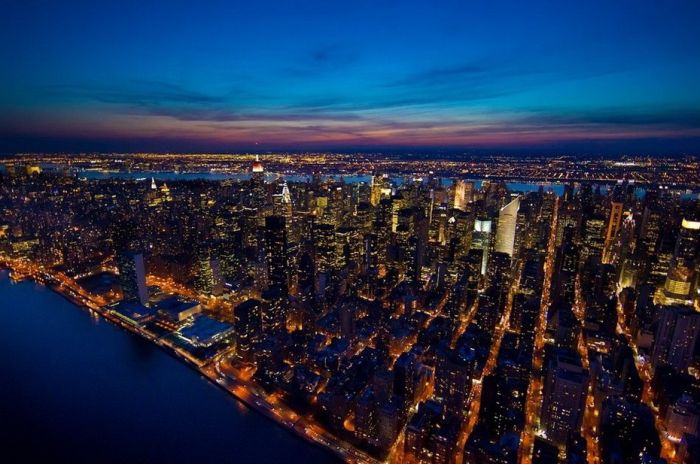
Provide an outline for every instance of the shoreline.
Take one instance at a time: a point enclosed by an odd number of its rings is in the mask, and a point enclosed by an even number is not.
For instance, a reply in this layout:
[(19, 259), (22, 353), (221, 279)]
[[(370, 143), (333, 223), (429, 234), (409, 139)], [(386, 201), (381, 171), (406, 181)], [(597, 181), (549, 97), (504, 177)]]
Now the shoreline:
[[(13, 283), (19, 283), (30, 280), (36, 284), (44, 286), (80, 309), (92, 312), (107, 321), (133, 335), (138, 336), (153, 344), (175, 359), (182, 361), (184, 365), (192, 369), (208, 382), (224, 391), (249, 409), (261, 415), (283, 429), (308, 443), (324, 450), (345, 462), (362, 462), (377, 463), (382, 462), (354, 448), (348, 449), (350, 456), (345, 454), (330, 443), (326, 443), (327, 439), (314, 438), (305, 432), (315, 424), (305, 424), (302, 416), (289, 424), (276, 416), (274, 406), (265, 399), (251, 390), (249, 386), (237, 379), (233, 379), (228, 375), (218, 373), (218, 358), (222, 353), (217, 354), (210, 360), (200, 363), (182, 353), (169, 344), (161, 341), (160, 337), (144, 329), (128, 324), (107, 310), (100, 306), (93, 308), (64, 291), (57, 285), (47, 283), (33, 274), (22, 274), (20, 278), (13, 278), (12, 274), (17, 272), (13, 266), (6, 261), (0, 259), (0, 271), (8, 271), (8, 276)], [(246, 398), (234, 392), (237, 388), (249, 393), (252, 398)], [(353, 446), (348, 444), (342, 442), (346, 446)]]

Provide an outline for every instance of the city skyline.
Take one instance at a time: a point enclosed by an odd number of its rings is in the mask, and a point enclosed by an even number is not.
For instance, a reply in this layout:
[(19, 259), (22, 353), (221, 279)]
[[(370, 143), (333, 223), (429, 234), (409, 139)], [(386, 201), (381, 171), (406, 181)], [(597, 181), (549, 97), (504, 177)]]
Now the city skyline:
[(460, 2), (430, 6), (420, 2), (343, 4), (331, 2), (214, 3), (194, 6), (183, 2), (101, 2), (99, 7), (85, 1), (55, 3), (9, 2), (0, 21), (1, 54), (6, 65), (0, 75), (0, 152), (149, 151), (185, 152), (255, 150), (312, 150), (469, 151), (480, 153), (665, 154), (697, 154), (700, 144), (700, 67), (700, 33), (694, 25), (700, 13), (697, 2), (679, 1), (660, 8), (656, 2), (588, 2), (574, 5), (566, 4), (505, 2), (494, 5)]
[[(301, 449), (281, 460), (292, 462), (340, 461), (385, 464), (695, 464), (700, 456), (700, 184), (696, 158), (613, 159), (561, 157), (432, 159), (358, 154), (252, 155), (75, 154), (71, 155), (21, 155), (5, 158), (0, 166), (0, 291), (11, 298), (3, 311), (1, 368), (16, 373), (0, 395), (0, 404), (15, 425), (7, 446), (39, 459), (47, 450), (33, 446), (32, 426), (60, 421), (42, 434), (58, 455), (74, 462), (122, 462), (142, 459), (153, 462), (281, 461), (279, 446)], [(106, 353), (123, 343), (104, 331), (73, 329), (68, 317), (39, 295), (49, 288), (90, 316), (191, 366), (200, 381), (213, 383), (239, 402), (227, 412), (234, 421), (251, 409), (270, 420), (245, 430), (208, 409), (196, 419), (170, 398), (187, 376), (158, 388), (175, 368), (161, 369), (148, 352)], [(208, 432), (183, 446), (166, 423), (156, 425), (164, 407), (177, 413), (177, 422), (203, 424)], [(96, 390), (93, 371), (70, 373), (87, 352), (111, 364), (99, 376), (121, 386), (107, 396)], [(276, 438), (261, 446), (268, 425), (289, 431), (299, 442)], [(14, 328), (37, 313), (44, 329)], [(102, 439), (92, 441), (89, 417), (98, 417)], [(57, 394), (41, 395), (33, 389), (44, 384), (56, 385)], [(64, 337), (81, 339), (73, 349), (53, 340)], [(26, 352), (51, 352), (50, 369), (35, 355)], [(149, 371), (146, 387), (127, 393)], [(200, 392), (185, 399), (199, 411)], [(118, 439), (123, 432), (147, 441)], [(69, 419), (55, 409), (76, 410)], [(84, 397), (101, 396), (82, 408)], [(219, 445), (236, 439), (234, 450)], [(102, 347), (101, 336), (113, 341)]]
[(0, 372), (0, 415), (8, 425), (0, 436), (3, 454), (24, 462), (209, 464), (227, 462), (394, 464), (700, 464), (700, 2), (696, 0), (487, 1), (189, 0), (0, 0)]

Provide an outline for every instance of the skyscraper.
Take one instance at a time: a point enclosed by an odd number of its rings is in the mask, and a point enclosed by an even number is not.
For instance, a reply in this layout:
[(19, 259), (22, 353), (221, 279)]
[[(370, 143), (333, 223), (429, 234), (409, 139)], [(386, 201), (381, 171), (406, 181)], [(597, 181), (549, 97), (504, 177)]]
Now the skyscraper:
[(689, 220), (684, 218), (681, 223), (681, 227), (663, 289), (662, 303), (667, 304), (690, 304), (692, 300), (692, 294), (697, 282), (696, 260), (700, 246), (700, 221)]
[(473, 184), (460, 179), (455, 182), (454, 189), (454, 198), (453, 207), (462, 211), (466, 210), (466, 205), (472, 201), (473, 188)]
[(517, 215), (520, 203), (520, 198), (519, 196), (501, 208), (499, 214), (498, 225), (496, 233), (495, 252), (505, 253), (512, 257), (514, 248), (517, 220)]
[(474, 231), (472, 237), (472, 241), (471, 248), (481, 250), (482, 252), (482, 257), (481, 274), (485, 276), (488, 261), (491, 239), (492, 221), (487, 218), (476, 218), (474, 225)]
[(544, 388), (544, 399), (542, 409), (542, 423), (546, 431), (547, 438), (560, 445), (565, 443), (570, 432), (580, 429), (588, 384), (588, 371), (582, 367), (581, 360), (575, 352), (567, 350), (559, 350), (554, 357), (549, 365)]
[(697, 340), (700, 334), (700, 313), (688, 306), (662, 306), (652, 354), (652, 365), (654, 369), (666, 363), (678, 371), (685, 371), (692, 361)]
[(275, 286), (281, 288), (285, 294), (288, 290), (288, 256), (285, 218), (281, 216), (267, 216), (265, 219), (265, 231), (264, 235), (265, 247), (265, 253), (267, 268), (267, 279), (270, 287)]
[(613, 260), (612, 252), (615, 239), (620, 229), (622, 219), (623, 203), (613, 201), (611, 205), (606, 232), (603, 253), (603, 263), (609, 263)]
[(148, 293), (145, 280), (145, 269), (143, 255), (139, 253), (126, 252), (117, 255), (117, 265), (119, 273), (119, 278), (122, 289), (124, 300), (131, 301), (137, 301), (143, 305), (148, 305)]

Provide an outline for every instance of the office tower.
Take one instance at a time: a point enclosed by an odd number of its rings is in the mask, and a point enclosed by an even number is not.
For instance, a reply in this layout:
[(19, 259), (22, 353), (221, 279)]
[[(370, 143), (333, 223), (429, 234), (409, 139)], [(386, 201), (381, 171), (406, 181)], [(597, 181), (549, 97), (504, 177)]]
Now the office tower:
[(259, 341), (262, 330), (262, 304), (259, 300), (249, 299), (238, 305), (234, 308), (234, 324), (237, 346), (237, 355), (243, 360), (247, 362), (254, 362), (255, 346)]
[(221, 267), (218, 259), (214, 258), (207, 252), (200, 252), (198, 259), (198, 272), (197, 270), (196, 288), (201, 294), (217, 296), (221, 295), (223, 291), (223, 280), (221, 274)]
[(279, 187), (279, 193), (273, 194), (273, 206), (274, 214), (285, 218), (287, 227), (290, 227), (293, 216), (291, 194), (287, 183), (285, 180)]
[(610, 263), (613, 259), (613, 246), (621, 226), (622, 221), (623, 203), (614, 201), (611, 204), (605, 237), (603, 255), (603, 263)]
[(394, 393), (401, 398), (403, 406), (403, 410), (407, 411), (414, 402), (417, 388), (417, 362), (416, 355), (411, 352), (404, 352), (399, 356), (394, 365)]
[(478, 287), (482, 276), (483, 254), (483, 250), (471, 248), (467, 253), (467, 255), (462, 260), (465, 274), (466, 273), (470, 288), (476, 290)]
[(693, 359), (696, 344), (700, 331), (700, 313), (690, 306), (662, 306), (660, 310), (659, 322), (654, 341), (654, 346), (652, 354), (652, 366), (655, 370), (662, 365), (667, 364), (679, 372), (686, 371)]
[(582, 421), (588, 384), (588, 371), (582, 367), (581, 359), (575, 352), (567, 350), (558, 350), (548, 365), (543, 394), (542, 419), (542, 424), (547, 434), (547, 438), (559, 445), (563, 445), (566, 441), (570, 432), (578, 431)]
[(471, 389), (472, 376), (476, 366), (475, 356), (474, 352), (470, 352), (462, 353), (457, 350), (443, 346), (438, 349), (436, 356), (435, 381), (435, 396), (442, 400), (447, 412), (456, 416), (460, 416), (468, 412), (468, 399)]
[(430, 454), (426, 447), (426, 442), (434, 422), (440, 417), (442, 411), (439, 403), (432, 401), (428, 401), (419, 405), (417, 413), (411, 419), (406, 428), (405, 434), (404, 451), (406, 459), (410, 462), (422, 462), (424, 457)]
[(393, 202), (391, 198), (383, 198), (376, 209), (376, 214), (373, 226), (373, 230), (377, 236), (377, 256), (379, 264), (383, 266), (387, 261), (387, 254), (392, 230), (391, 229), (391, 212), (393, 208)]
[(341, 226), (336, 231), (336, 246), (335, 267), (338, 269), (348, 266), (360, 264), (363, 247), (363, 242), (361, 237), (357, 228), (349, 226)]
[(455, 182), (454, 187), (454, 197), (453, 208), (463, 211), (465, 211), (468, 203), (472, 202), (473, 188), (473, 183), (465, 181), (460, 179)]
[(316, 271), (320, 273), (330, 271), (335, 265), (336, 248), (335, 241), (335, 228), (332, 224), (317, 223), (313, 225), (314, 235), (315, 263)]
[(681, 226), (663, 289), (663, 294), (661, 299), (663, 304), (692, 304), (693, 292), (697, 284), (697, 272), (696, 268), (698, 253), (700, 246), (700, 221), (689, 220), (685, 218), (682, 221)]
[(494, 252), (490, 258), (487, 269), (487, 277), (489, 285), (496, 288), (502, 292), (506, 292), (510, 284), (512, 264), (511, 256), (506, 253), (498, 252)]
[(658, 435), (655, 427), (653, 413), (645, 405), (635, 401), (629, 401), (613, 397), (605, 400), (601, 414), (600, 438), (601, 437), (600, 447), (602, 462), (657, 462), (661, 448)]
[(664, 217), (663, 210), (655, 204), (648, 204), (645, 208), (642, 216), (642, 220), (640, 228), (640, 242), (644, 245), (646, 254), (651, 257), (657, 250), (658, 243), (661, 235), (662, 223)]
[(505, 253), (511, 257), (513, 256), (517, 222), (517, 215), (520, 203), (520, 197), (517, 197), (501, 208), (499, 212), (498, 225), (496, 231), (495, 252)]
[(437, 204), (433, 206), (430, 217), (429, 237), (430, 243), (436, 243), (440, 245), (445, 245), (447, 242), (447, 228), (449, 217), (447, 204), (441, 203), (443, 204)]
[(355, 401), (354, 411), (355, 423), (355, 429), (354, 434), (357, 439), (368, 444), (373, 445), (378, 444), (377, 436), (378, 434), (378, 420), (376, 408), (376, 404), (377, 400), (371, 388), (365, 388), (358, 396)]
[(378, 440), (380, 448), (387, 450), (393, 445), (403, 425), (404, 417), (403, 410), (400, 399), (394, 395), (391, 399), (381, 404), (378, 409)]
[(605, 223), (603, 218), (599, 216), (594, 216), (586, 219), (584, 225), (584, 232), (582, 252), (581, 258), (584, 262), (593, 257), (601, 259), (604, 247), (604, 240), (603, 236)]
[(263, 332), (267, 334), (275, 334), (283, 332), (286, 328), (288, 316), (288, 303), (287, 296), (284, 291), (280, 286), (272, 286), (261, 294), (262, 305), (261, 309), (262, 327)]
[(264, 168), (257, 154), (255, 160), (253, 163), (251, 168), (250, 191), (249, 201), (246, 203), (255, 208), (260, 208), (266, 205), (265, 180)]
[(580, 324), (576, 318), (569, 303), (562, 301), (558, 301), (553, 305), (555, 312), (556, 325), (555, 336), (555, 345), (560, 348), (564, 348), (572, 350), (577, 350), (580, 330)]
[(148, 291), (145, 280), (145, 269), (143, 255), (139, 253), (126, 252), (118, 254), (116, 259), (119, 273), (119, 279), (122, 289), (124, 299), (128, 301), (136, 301), (143, 305), (148, 305)]
[(540, 300), (538, 297), (529, 295), (525, 293), (516, 293), (513, 298), (509, 324), (510, 330), (520, 333), (534, 340), (534, 334), (538, 320), (540, 305)]
[(482, 254), (481, 274), (485, 276), (487, 267), (491, 244), (491, 239), (492, 223), (491, 219), (485, 218), (477, 218), (474, 223), (474, 231), (472, 235), (472, 239), (471, 248), (474, 249), (481, 250)]
[(270, 287), (274, 286), (280, 288), (284, 294), (287, 292), (289, 287), (289, 272), (288, 251), (286, 221), (283, 216), (266, 216), (265, 221), (264, 241), (265, 247), (265, 258), (267, 266), (267, 280)]
[(557, 286), (556, 290), (559, 295), (570, 301), (573, 301), (575, 290), (575, 282), (579, 264), (579, 248), (574, 242), (574, 230), (572, 226), (567, 226), (564, 232), (557, 262), (558, 268), (555, 277)]
[(372, 230), (372, 208), (370, 203), (366, 202), (359, 202), (356, 208), (355, 215), (355, 226), (359, 229), (362, 234), (370, 233)]
[(686, 434), (697, 437), (700, 432), (700, 405), (698, 405), (692, 395), (684, 392), (675, 402), (672, 406), (667, 409), (665, 420), (669, 437), (678, 443)]
[(453, 418), (449, 416), (445, 417), (443, 409), (439, 403), (431, 400), (420, 404), (417, 412), (412, 418), (406, 428), (404, 446), (404, 458), (406, 462), (415, 462), (419, 463), (428, 462), (438, 464), (452, 462), (460, 424)]
[(537, 258), (530, 258), (525, 261), (519, 283), (519, 291), (531, 295), (540, 295), (542, 292), (542, 288), (544, 276), (544, 266), (542, 260)]
[(564, 231), (569, 227), (573, 228), (574, 232), (574, 239), (578, 240), (578, 236), (581, 218), (580, 210), (578, 204), (570, 200), (563, 204), (559, 215), (558, 222), (556, 240), (556, 246), (560, 246), (562, 244)]
[(390, 196), (391, 194), (391, 187), (388, 179), (386, 176), (382, 176), (374, 175), (372, 178), (370, 199), (370, 203), (374, 206), (378, 206), (381, 200)]
[(522, 429), (525, 419), (524, 413), (528, 382), (524, 380), (513, 378), (508, 378), (501, 374), (485, 376), (483, 382), (481, 403), (480, 420), (492, 441), (496, 440), (504, 434), (510, 432), (517, 432)]

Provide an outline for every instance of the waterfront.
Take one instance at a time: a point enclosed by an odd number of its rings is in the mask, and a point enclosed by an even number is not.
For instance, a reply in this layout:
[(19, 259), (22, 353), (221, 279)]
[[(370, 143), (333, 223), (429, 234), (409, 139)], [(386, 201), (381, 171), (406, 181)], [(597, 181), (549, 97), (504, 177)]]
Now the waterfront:
[[(108, 172), (85, 170), (76, 172), (77, 177), (88, 180), (102, 180), (117, 179), (150, 181), (152, 178), (159, 182), (188, 181), (202, 180), (215, 181), (229, 180), (240, 181), (250, 180), (251, 174), (246, 172), (236, 173), (208, 172), (186, 172), (180, 173), (169, 171), (135, 171), (131, 172), (117, 171)], [(565, 187), (563, 183), (551, 182), (532, 182), (521, 181), (517, 182), (506, 182), (507, 187), (514, 192), (534, 192), (542, 188), (546, 191), (552, 191), (558, 196), (562, 195)], [(373, 176), (364, 174), (339, 174), (320, 176), (324, 179), (332, 179), (349, 183), (363, 182), (370, 185)], [(266, 173), (265, 178), (266, 182), (273, 182), (277, 179), (283, 179), (289, 182), (295, 182), (302, 183), (311, 181), (312, 176), (299, 174), (286, 174)], [(397, 186), (401, 186), (406, 182), (407, 176), (390, 176), (391, 181)], [(465, 179), (474, 183), (474, 188), (481, 189), (485, 179)], [(451, 186), (454, 179), (447, 177), (443, 177), (439, 179), (442, 186)], [(610, 187), (602, 184), (601, 188), (605, 191)]]
[(60, 460), (64, 457), (72, 462), (184, 462), (196, 460), (200, 462), (276, 462), (286, 460), (291, 455), (304, 456), (305, 462), (317, 463), (333, 461), (332, 455), (299, 439), (231, 397), (181, 362), (146, 340), (125, 331), (77, 307), (47, 288), (28, 281), (13, 285), (3, 270), (0, 274), (0, 311), (3, 321), (0, 331), (0, 367), (4, 381), (0, 382), (0, 411), (5, 423), (14, 425), (0, 439), (4, 449), (20, 450), (25, 453), (22, 461), (27, 462), (42, 459)]

